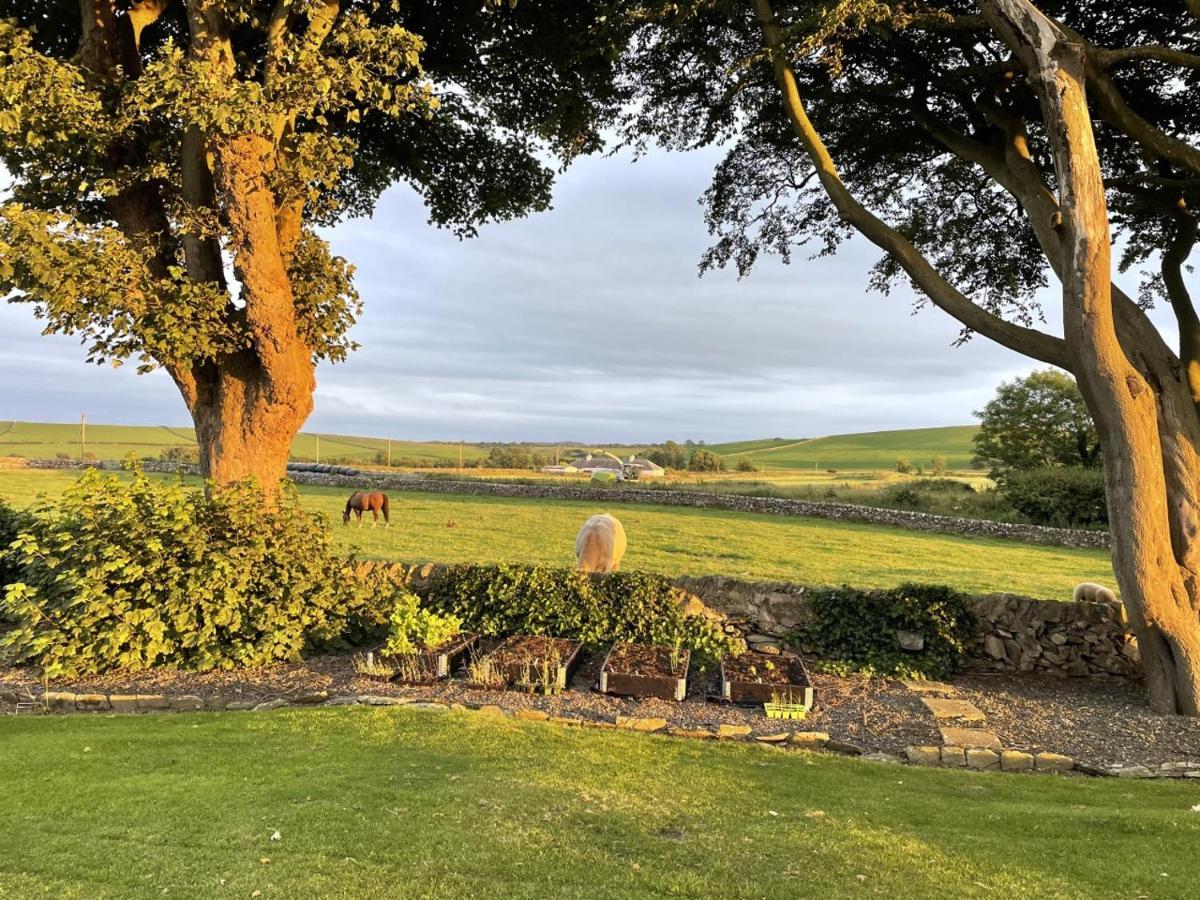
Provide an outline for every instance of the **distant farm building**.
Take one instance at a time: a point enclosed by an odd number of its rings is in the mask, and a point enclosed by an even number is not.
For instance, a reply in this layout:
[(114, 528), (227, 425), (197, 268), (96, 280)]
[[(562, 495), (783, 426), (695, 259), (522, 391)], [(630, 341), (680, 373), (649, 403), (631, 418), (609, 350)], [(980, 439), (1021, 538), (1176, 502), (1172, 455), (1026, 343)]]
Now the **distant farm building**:
[(598, 471), (611, 472), (619, 478), (657, 478), (665, 476), (665, 469), (648, 459), (631, 455), (626, 462), (613, 456), (588, 454), (559, 465), (546, 466), (540, 471), (550, 474), (582, 474), (591, 475)]

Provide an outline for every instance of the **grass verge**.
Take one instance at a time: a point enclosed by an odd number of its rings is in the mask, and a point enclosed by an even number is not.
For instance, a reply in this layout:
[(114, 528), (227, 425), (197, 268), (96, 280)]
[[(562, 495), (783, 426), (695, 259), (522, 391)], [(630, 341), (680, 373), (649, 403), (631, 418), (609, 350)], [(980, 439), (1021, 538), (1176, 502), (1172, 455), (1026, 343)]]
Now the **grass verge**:
[(471, 713), (343, 708), (305, 711), (116, 717), (0, 718), (0, 742), (12, 761), (0, 799), (0, 896), (113, 897), (209, 896), (492, 897), (806, 896), (811, 897), (1184, 897), (1200, 895), (1200, 869), (1193, 861), (1200, 834), (1200, 788), (1187, 784), (974, 773), (904, 767), (743, 745), (723, 745), (492, 719)]

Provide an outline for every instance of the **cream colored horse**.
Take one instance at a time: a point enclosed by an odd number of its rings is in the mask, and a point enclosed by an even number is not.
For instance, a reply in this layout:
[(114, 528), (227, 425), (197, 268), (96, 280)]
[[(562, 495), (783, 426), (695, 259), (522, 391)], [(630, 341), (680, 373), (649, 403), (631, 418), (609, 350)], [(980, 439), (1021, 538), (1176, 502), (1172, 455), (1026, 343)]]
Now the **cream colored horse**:
[(606, 514), (591, 516), (582, 526), (576, 538), (575, 549), (578, 570), (589, 572), (606, 573), (618, 571), (627, 544), (624, 530), (620, 522), (613, 516)]

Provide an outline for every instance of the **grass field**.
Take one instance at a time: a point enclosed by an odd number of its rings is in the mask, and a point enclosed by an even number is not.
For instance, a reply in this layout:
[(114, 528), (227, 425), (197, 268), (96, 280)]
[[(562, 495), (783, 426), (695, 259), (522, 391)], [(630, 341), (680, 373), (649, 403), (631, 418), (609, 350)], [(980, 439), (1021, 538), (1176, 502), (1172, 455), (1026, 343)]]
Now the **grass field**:
[(950, 469), (965, 469), (970, 465), (973, 449), (972, 438), (979, 429), (972, 425), (840, 435), (797, 441), (779, 439), (714, 445), (710, 448), (735, 462), (740, 458), (748, 458), (763, 469), (813, 469), (866, 470), (894, 469), (898, 458), (908, 458), (913, 465), (928, 468), (934, 454), (943, 456)]
[[(834, 436), (805, 440), (775, 438), (709, 445), (733, 464), (740, 458), (748, 458), (765, 471), (783, 474), (800, 471), (835, 469), (845, 471), (894, 470), (897, 459), (903, 457), (928, 468), (932, 455), (941, 454), (951, 469), (967, 469), (971, 459), (971, 438), (975, 425)], [(85, 448), (81, 448), (79, 423), (36, 423), (0, 421), (0, 456), (53, 457), (61, 453), (76, 457), (90, 451), (97, 459), (120, 459), (132, 452), (141, 457), (155, 457), (171, 447), (195, 447), (194, 430), (188, 427), (87, 425)], [(291, 451), (295, 458), (333, 462), (352, 460), (374, 462), (377, 453), (387, 454), (387, 439), (306, 432), (298, 436)], [(459, 460), (460, 443), (393, 440), (391, 448), (393, 460), (414, 460), (431, 466)], [(462, 458), (468, 462), (484, 458), (488, 451), (485, 445), (466, 443), (461, 445)], [(608, 448), (622, 456), (646, 448), (643, 444)], [(552, 445), (531, 445), (531, 449), (552, 457), (555, 449)]]
[[(969, 592), (1005, 591), (1043, 598), (1068, 600), (1075, 585), (1084, 580), (1113, 583), (1111, 565), (1106, 552), (929, 534), (846, 522), (642, 504), (612, 505), (624, 525), (630, 545), (622, 568), (680, 575), (720, 574), (758, 580), (787, 580), (809, 584), (850, 584), (866, 587), (888, 587), (907, 581), (947, 584)], [(304, 504), (329, 516), (338, 545), (369, 557), (415, 562), (528, 562), (573, 565), (573, 538), (586, 516), (605, 510), (601, 504), (423, 493), (392, 492), (393, 525), (390, 529), (341, 526), (341, 512), (348, 492), (344, 489), (303, 487)], [(76, 477), (76, 473), (30, 470), (0, 470), (0, 496), (19, 506), (29, 505), (39, 492), (56, 496)]]
[(776, 897), (897, 897), (1180, 898), (1200, 896), (1195, 850), (1200, 837), (1200, 785), (992, 774), (895, 766), (753, 746), (709, 743), (500, 720), (465, 712), (344, 708), (266, 713), (209, 713), (132, 717), (0, 717), (0, 743), (11, 760), (0, 802), (0, 897), (116, 898), (203, 897), (494, 897), (513, 898)]

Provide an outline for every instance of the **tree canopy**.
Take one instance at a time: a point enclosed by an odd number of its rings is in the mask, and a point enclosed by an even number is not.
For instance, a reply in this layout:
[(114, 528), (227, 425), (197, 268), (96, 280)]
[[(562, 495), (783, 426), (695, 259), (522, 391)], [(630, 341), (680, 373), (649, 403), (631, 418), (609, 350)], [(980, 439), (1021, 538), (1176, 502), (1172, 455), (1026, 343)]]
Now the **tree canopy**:
[(1055, 370), (1042, 370), (1000, 385), (994, 398), (977, 414), (982, 425), (974, 438), (976, 461), (990, 469), (993, 478), (1001, 478), (1010, 472), (1057, 466), (1078, 466), (1089, 468), (1099, 466), (1101, 453), (1098, 436), (1075, 380), (1065, 373)]

